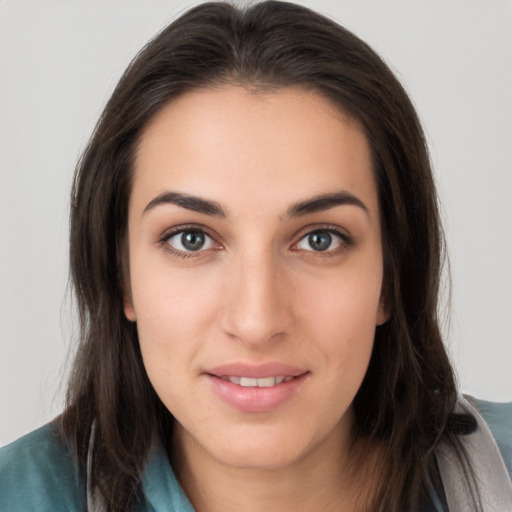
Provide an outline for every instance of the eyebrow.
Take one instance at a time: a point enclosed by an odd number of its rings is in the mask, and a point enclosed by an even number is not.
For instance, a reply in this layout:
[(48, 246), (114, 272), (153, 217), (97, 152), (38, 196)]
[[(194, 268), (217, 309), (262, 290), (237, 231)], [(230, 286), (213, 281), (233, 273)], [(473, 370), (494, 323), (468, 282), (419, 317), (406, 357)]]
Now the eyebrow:
[(212, 216), (221, 217), (225, 217), (226, 214), (220, 205), (216, 202), (177, 192), (165, 192), (152, 199), (145, 208), (143, 214), (151, 210), (160, 205), (167, 204), (173, 204), (193, 211)]
[[(310, 214), (319, 212), (343, 205), (350, 205), (359, 207), (368, 215), (368, 209), (364, 203), (354, 195), (344, 190), (338, 192), (321, 194), (300, 202), (295, 203), (288, 208), (284, 216), (279, 217), (283, 221), (289, 218), (300, 217)], [(209, 200), (177, 192), (164, 192), (151, 200), (145, 208), (143, 214), (151, 210), (160, 205), (167, 204), (173, 204), (183, 208), (211, 216), (222, 217), (226, 217), (226, 213), (218, 202)]]
[(289, 218), (302, 216), (327, 210), (342, 205), (350, 205), (360, 207), (368, 216), (369, 214), (368, 209), (362, 201), (354, 195), (346, 191), (342, 190), (334, 193), (321, 194), (306, 200), (298, 202), (289, 207), (285, 215), (282, 220)]

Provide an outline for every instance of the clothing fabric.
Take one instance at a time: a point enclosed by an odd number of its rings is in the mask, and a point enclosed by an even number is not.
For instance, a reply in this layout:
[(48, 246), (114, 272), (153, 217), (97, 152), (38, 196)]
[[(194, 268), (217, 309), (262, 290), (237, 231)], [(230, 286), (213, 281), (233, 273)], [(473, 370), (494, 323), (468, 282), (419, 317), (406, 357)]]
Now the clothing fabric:
[(481, 512), (512, 511), (512, 483), (509, 472), (502, 457), (493, 435), (485, 421), (475, 406), (464, 397), (460, 397), (457, 407), (457, 412), (471, 413), (477, 422), (477, 429), (473, 433), (460, 437), (461, 442), (465, 448), (469, 463), (474, 473), (475, 479), (461, 478), (465, 473), (460, 461), (451, 450), (443, 446), (438, 447), (435, 453), (447, 503), (450, 512), (464, 512), (472, 509), (476, 500)]
[[(55, 423), (51, 423), (0, 449), (0, 512), (35, 511), (41, 512), (82, 511), (97, 512), (90, 508), (100, 506), (87, 504), (87, 478), (80, 476), (77, 466), (64, 443), (60, 440)], [(500, 501), (501, 489), (495, 485), (511, 485), (512, 465), (512, 403), (501, 404), (475, 400), (468, 403), (462, 399), (458, 407), (476, 414), (479, 424), (477, 433), (466, 436), (469, 450), (472, 442), (480, 445), (471, 461), (477, 466), (477, 475), (488, 475), (479, 490), (483, 493), (484, 510), (495, 512), (512, 512), (512, 502)], [(192, 505), (178, 483), (164, 450), (155, 445), (151, 453), (142, 480), (145, 503), (139, 512), (194, 512)], [(436, 454), (442, 482), (435, 483), (428, 501), (419, 512), (443, 512), (472, 511), (466, 505), (464, 494), (468, 489), (458, 487), (457, 468), (449, 453)], [(480, 434), (485, 440), (482, 446)], [(486, 485), (493, 487), (489, 492)], [(496, 480), (497, 473), (502, 480)], [(504, 471), (495, 473), (500, 468)]]

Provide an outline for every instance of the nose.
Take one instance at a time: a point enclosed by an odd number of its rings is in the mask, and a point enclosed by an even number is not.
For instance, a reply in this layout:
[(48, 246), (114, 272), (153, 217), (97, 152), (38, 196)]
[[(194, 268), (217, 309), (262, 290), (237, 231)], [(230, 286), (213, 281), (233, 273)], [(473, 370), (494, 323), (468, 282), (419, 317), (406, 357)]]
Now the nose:
[(270, 342), (280, 339), (290, 332), (293, 321), (291, 291), (286, 285), (286, 275), (276, 258), (269, 254), (252, 254), (237, 256), (229, 271), (228, 284), (222, 313), (221, 326), (224, 332), (231, 337), (235, 338), (254, 349), (261, 348)]

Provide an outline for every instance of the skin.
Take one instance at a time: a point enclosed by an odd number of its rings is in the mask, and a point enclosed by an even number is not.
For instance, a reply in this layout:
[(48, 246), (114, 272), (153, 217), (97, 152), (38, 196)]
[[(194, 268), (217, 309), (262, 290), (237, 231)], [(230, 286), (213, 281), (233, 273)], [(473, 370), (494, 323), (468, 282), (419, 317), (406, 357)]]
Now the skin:
[[(353, 419), (351, 403), (365, 375), (372, 350), (375, 328), (389, 318), (381, 297), (383, 269), (379, 208), (368, 142), (359, 124), (316, 93), (291, 88), (255, 93), (234, 85), (188, 93), (169, 103), (148, 124), (139, 143), (129, 207), (129, 293), (125, 299), (125, 315), (137, 324), (144, 364), (157, 394), (176, 419), (174, 466), (180, 481), (197, 510), (330, 510), (343, 505), (354, 511), (353, 495), (359, 484), (350, 479), (348, 446)], [(244, 412), (224, 402), (213, 390), (204, 371), (231, 362), (254, 364), (271, 361), (291, 365), (307, 372), (293, 397), (275, 409), (263, 412)], [(218, 202), (226, 216), (211, 215), (166, 202), (155, 204), (154, 199), (170, 191)], [(298, 216), (288, 211), (296, 203), (343, 190), (363, 204), (338, 204)], [(179, 229), (192, 227), (208, 233), (202, 250), (184, 252)], [(326, 250), (313, 250), (307, 234), (325, 235), (325, 229), (337, 230)]]

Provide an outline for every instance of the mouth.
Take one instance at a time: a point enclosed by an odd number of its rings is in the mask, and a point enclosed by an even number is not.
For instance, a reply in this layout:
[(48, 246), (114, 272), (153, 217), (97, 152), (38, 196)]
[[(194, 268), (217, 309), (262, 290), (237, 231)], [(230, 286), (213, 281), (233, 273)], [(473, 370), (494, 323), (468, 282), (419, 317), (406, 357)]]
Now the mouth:
[(303, 384), (310, 374), (310, 370), (274, 363), (259, 365), (231, 364), (211, 369), (204, 373), (214, 392), (223, 402), (236, 409), (243, 412), (265, 412), (274, 410), (290, 402), (299, 394)]
[(295, 378), (292, 376), (273, 376), (261, 378), (244, 377), (228, 376), (221, 376), (220, 378), (228, 381), (234, 384), (239, 385), (243, 387), (251, 387), (268, 388), (273, 387), (284, 382), (288, 382)]

